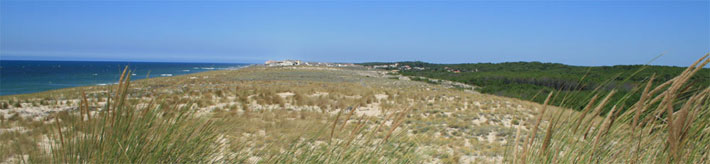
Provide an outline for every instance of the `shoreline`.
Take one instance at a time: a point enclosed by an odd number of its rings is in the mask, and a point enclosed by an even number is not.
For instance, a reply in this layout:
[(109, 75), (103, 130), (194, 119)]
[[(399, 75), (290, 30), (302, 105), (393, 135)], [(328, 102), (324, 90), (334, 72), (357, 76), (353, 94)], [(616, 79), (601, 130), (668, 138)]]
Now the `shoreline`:
[[(161, 78), (172, 77), (176, 77), (201, 73), (207, 72), (227, 70), (236, 70), (257, 65), (259, 64), (244, 64), (246, 65), (228, 67), (224, 68), (217, 68), (195, 67), (205, 71), (201, 71), (197, 72), (191, 70), (189, 71), (182, 70), (182, 72), (187, 72), (189, 73), (175, 75), (174, 73), (156, 74), (157, 76), (146, 78), (140, 75), (134, 74), (136, 73), (130, 75), (139, 78), (131, 80), (133, 82), (141, 80)], [(24, 93), (10, 94), (0, 95), (0, 99), (8, 97), (20, 96), (40, 94), (42, 93), (53, 92), (68, 89), (72, 89), (90, 87), (101, 87), (112, 86), (117, 83), (118, 85), (117, 78), (115, 82), (99, 82), (88, 84), (77, 84), (70, 87), (57, 88), (46, 90), (37, 91)]]

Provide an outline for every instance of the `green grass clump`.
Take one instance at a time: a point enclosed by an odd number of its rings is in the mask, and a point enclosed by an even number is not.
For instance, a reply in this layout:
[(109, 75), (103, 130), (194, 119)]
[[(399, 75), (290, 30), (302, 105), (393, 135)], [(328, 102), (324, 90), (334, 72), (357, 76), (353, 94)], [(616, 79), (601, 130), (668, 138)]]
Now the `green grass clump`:
[(232, 161), (230, 154), (220, 154), (219, 149), (223, 145), (218, 141), (219, 135), (210, 120), (194, 117), (194, 113), (186, 107), (179, 108), (174, 106), (150, 104), (140, 106), (126, 102), (127, 93), (130, 83), (130, 76), (121, 79), (113, 97), (108, 98), (105, 110), (93, 112), (89, 110), (86, 98), (81, 102), (80, 114), (62, 117), (58, 116), (54, 118), (56, 127), (50, 138), (51, 144), (51, 158), (46, 162), (59, 163), (182, 163)]
[[(519, 163), (706, 163), (710, 162), (710, 103), (710, 86), (699, 86), (692, 84), (692, 77), (703, 69), (710, 62), (710, 58), (706, 55), (675, 77), (658, 85), (653, 84), (655, 76), (651, 76), (646, 83), (634, 89), (641, 96), (637, 98), (632, 98), (633, 93), (624, 94), (621, 99), (613, 99), (614, 91), (608, 93), (604, 96), (595, 95), (581, 112), (562, 111), (544, 114), (545, 107), (537, 117), (537, 121), (530, 133), (518, 133), (515, 138), (523, 138), (522, 142), (517, 142), (510, 147), (506, 162)], [(612, 106), (605, 116), (600, 114), (606, 105)], [(633, 104), (628, 107), (624, 104)], [(537, 129), (541, 130), (538, 134)]]

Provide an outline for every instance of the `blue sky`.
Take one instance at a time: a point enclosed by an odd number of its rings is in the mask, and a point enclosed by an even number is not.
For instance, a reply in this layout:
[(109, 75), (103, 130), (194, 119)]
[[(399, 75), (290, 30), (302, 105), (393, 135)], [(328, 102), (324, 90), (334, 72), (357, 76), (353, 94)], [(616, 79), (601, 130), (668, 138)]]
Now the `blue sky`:
[(196, 62), (243, 62), (258, 63), (271, 59), (298, 59), (310, 61), (349, 62), (384, 61), (409, 61), (416, 60), (439, 63), (466, 63), (520, 61), (535, 61), (582, 65), (644, 64), (659, 54), (666, 54), (652, 64), (685, 66), (710, 51), (710, 1), (440, 1), (388, 1), (384, 2), (368, 1), (280, 1), (258, 2), (234, 1), (40, 1), (13, 1), (1, 0), (0, 5), (0, 59), (163, 61)]

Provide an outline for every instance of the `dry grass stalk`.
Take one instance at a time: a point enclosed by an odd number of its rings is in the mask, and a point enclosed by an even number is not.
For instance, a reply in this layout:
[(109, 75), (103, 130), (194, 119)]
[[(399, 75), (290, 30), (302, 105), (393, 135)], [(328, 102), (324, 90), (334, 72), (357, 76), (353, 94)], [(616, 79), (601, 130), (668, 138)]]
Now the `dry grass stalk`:
[[(118, 99), (114, 104), (114, 106), (113, 113), (109, 113), (111, 116), (111, 127), (114, 127), (116, 122), (115, 121), (117, 116), (121, 114), (122, 113), (117, 113), (119, 112), (117, 108), (121, 105), (123, 105), (128, 94), (127, 93), (130, 83), (131, 76), (130, 75), (131, 71), (129, 70), (127, 65), (123, 72), (124, 75), (123, 74), (121, 78), (119, 81), (119, 87), (117, 88), (116, 99)], [(126, 74), (129, 74), (129, 76), (123, 76)]]
[(595, 94), (592, 98), (584, 108), (582, 113), (577, 120), (576, 125), (576, 126), (573, 130), (574, 133), (576, 133), (583, 120), (587, 117), (586, 116), (592, 108), (592, 107), (596, 101), (598, 97), (598, 94)]
[[(660, 119), (663, 113), (669, 113), (666, 107), (668, 106), (667, 103), (672, 103), (668, 100), (672, 100), (680, 87), (694, 74), (707, 64), (710, 62), (710, 59), (705, 59), (707, 60), (699, 65), (697, 64), (707, 57), (707, 53), (704, 57), (697, 61), (685, 70), (678, 76), (668, 81), (657, 87), (649, 93), (651, 95), (658, 91), (659, 91), (669, 85), (671, 86), (648, 103), (649, 104), (653, 104), (659, 101), (661, 101), (660, 105), (656, 108), (655, 113), (655, 117), (647, 117), (644, 122), (651, 122), (656, 119)], [(670, 123), (670, 120), (666, 121)]]
[(348, 107), (347, 109), (351, 110), (350, 111), (344, 120), (344, 122), (341, 126), (340, 129), (343, 129), (346, 125), (352, 116), (355, 112), (358, 107), (356, 106), (357, 107), (352, 108), (354, 107)]
[[(670, 134), (668, 136), (668, 141), (670, 152), (671, 160), (677, 158), (680, 145), (682, 138), (680, 134), (682, 131), (682, 127), (687, 117), (688, 112), (687, 109), (681, 109), (678, 114), (674, 114), (673, 107), (673, 101), (676, 99), (678, 90), (690, 77), (709, 62), (710, 62), (710, 59), (706, 60), (705, 59), (709, 55), (705, 55), (704, 57), (694, 63), (692, 66), (688, 67), (670, 87), (666, 92), (669, 93), (665, 95), (665, 96), (658, 109), (664, 108), (667, 115), (666, 119), (668, 124), (668, 130)], [(693, 101), (692, 99), (687, 101), (684, 107)], [(703, 63), (698, 65), (702, 60), (705, 60)], [(676, 122), (676, 117), (678, 117)]]
[(613, 106), (609, 113), (608, 112), (606, 119), (605, 117), (604, 123), (601, 130), (602, 135), (606, 135), (609, 129), (613, 124), (616, 118), (615, 116), (617, 113), (618, 112), (617, 109), (623, 109), (623, 106), (619, 108), (616, 107), (618, 106)]
[[(677, 85), (685, 82), (685, 81), (681, 79), (688, 78), (691, 76), (696, 72), (703, 68), (710, 60), (705, 59), (710, 55), (710, 53), (709, 53), (704, 56), (696, 61), (690, 66), (683, 71), (680, 75), (673, 78), (672, 79), (665, 82), (655, 88), (650, 92), (648, 93), (652, 95), (659, 91), (663, 89), (667, 86), (673, 84)], [(698, 65), (701, 62), (703, 62), (702, 64)], [(705, 62), (702, 61), (707, 60)]]
[(564, 110), (559, 110), (557, 114), (557, 118), (553, 121), (549, 123), (547, 129), (545, 137), (543, 143), (542, 148), (542, 152), (546, 154), (547, 153), (547, 149), (550, 144), (552, 135), (553, 133), (553, 127), (555, 127), (563, 114)]
[(673, 120), (675, 120), (669, 124), (669, 137), (670, 155), (674, 158), (678, 158), (679, 150), (683, 148), (683, 144), (686, 139), (686, 136), (689, 129), (690, 124), (694, 119), (696, 115), (694, 114), (689, 116), (690, 111), (693, 107), (697, 100), (704, 98), (707, 90), (703, 91), (705, 92), (701, 92), (694, 95), (683, 105), (679, 111), (675, 112)]
[(337, 114), (332, 126), (330, 135), (329, 139), (329, 143), (331, 141), (334, 135), (335, 127), (336, 127), (339, 120), (341, 114), (343, 110), (339, 110), (339, 112)]
[(86, 101), (85, 100), (85, 94), (82, 90), (82, 95), (83, 99), (81, 99), (78, 109), (79, 111), (80, 120), (83, 121), (84, 121), (84, 105)]
[[(608, 102), (612, 96), (616, 93), (616, 90), (612, 90), (597, 106), (594, 111), (594, 113), (590, 116), (592, 116), (589, 120), (584, 123), (584, 125), (589, 125), (594, 119), (594, 118), (600, 114), (603, 108)], [(587, 136), (592, 126), (588, 126), (584, 134), (584, 138), (587, 138)]]
[(611, 110), (607, 116), (602, 122), (602, 125), (600, 130), (598, 130), (593, 142), (592, 146), (592, 153), (594, 154), (589, 157), (593, 157), (595, 156), (594, 153), (596, 152), (597, 146), (598, 148), (600, 138), (604, 135), (606, 130), (611, 126), (611, 120), (614, 113), (617, 108), (616, 106), (613, 106)]
[(637, 127), (639, 126), (639, 122), (638, 122), (641, 115), (645, 109), (646, 107), (646, 101), (650, 95), (649, 93), (649, 89), (651, 88), (653, 81), (655, 78), (655, 74), (653, 74), (649, 80), (647, 84), (642, 93), (640, 100), (637, 102), (636, 107), (635, 113), (633, 119), (632, 126), (632, 132), (635, 132)]
[(689, 108), (694, 109), (692, 114), (689, 115), (691, 116), (688, 124), (689, 124), (695, 121), (698, 117), (695, 116), (698, 116), (699, 112), (701, 112), (700, 107), (701, 103), (699, 102), (702, 101), (704, 99), (708, 98), (709, 95), (710, 97), (710, 86), (705, 89), (706, 90), (701, 91), (697, 96), (694, 103), (695, 105)]
[(366, 125), (369, 120), (365, 120), (363, 123), (362, 120), (364, 117), (364, 115), (363, 115), (358, 122), (358, 126), (355, 127), (357, 128), (354, 128), (350, 135), (350, 139), (348, 141), (346, 145), (346, 147), (350, 145), (350, 144), (357, 136), (356, 137), (357, 132), (358, 132)]
[(552, 131), (553, 123), (549, 123), (547, 129), (546, 128), (546, 133), (545, 137), (543, 141), (542, 150), (543, 153), (546, 153), (551, 140)]
[[(128, 66), (126, 66), (123, 71), (119, 79), (119, 84), (116, 91), (115, 95), (113, 97), (117, 99), (120, 95), (122, 86), (123, 86), (125, 77), (128, 70)], [(113, 109), (115, 109), (117, 105), (117, 103), (114, 103), (113, 106), (109, 106), (109, 108), (107, 110), (108, 113), (110, 113), (113, 107)]]
[(605, 132), (605, 136), (608, 132), (608, 131), (617, 119), (618, 117), (617, 115), (623, 110), (621, 109), (625, 109), (625, 106), (622, 104), (621, 104), (622, 106), (618, 108), (620, 110), (613, 110), (608, 113), (612, 116), (611, 117), (609, 124), (608, 123), (607, 128)]
[(358, 127), (360, 127), (363, 123), (362, 121), (365, 115), (362, 115), (358, 120), (356, 125), (354, 129), (351, 131), (350, 135), (354, 135), (355, 134), (358, 129), (359, 131)]
[[(85, 92), (82, 91), (83, 105), (84, 110), (86, 115), (87, 120), (89, 121), (91, 120), (91, 116), (88, 104), (88, 100), (87, 100)], [(83, 122), (83, 115), (81, 118)]]
[(543, 104), (542, 108), (538, 114), (538, 116), (534, 125), (531, 133), (528, 137), (527, 142), (526, 140), (526, 145), (524, 145), (523, 150), (523, 154), (521, 155), (522, 161), (520, 162), (525, 163), (525, 160), (528, 148), (529, 147), (533, 144), (539, 125), (541, 122), (545, 112), (550, 99), (552, 96), (554, 92), (550, 92), (547, 97)]
[[(647, 94), (652, 95), (659, 91), (660, 91), (670, 85), (670, 87), (662, 93), (655, 97), (649, 104), (653, 104), (658, 101), (663, 100), (656, 110), (655, 118), (659, 118), (663, 112), (667, 112), (668, 111), (663, 109), (668, 106), (665, 104), (675, 96), (671, 94), (674, 94), (689, 78), (703, 67), (710, 62), (710, 59), (706, 59), (710, 54), (707, 54), (695, 62), (690, 66), (684, 70), (681, 74), (666, 82), (658, 86)], [(649, 117), (644, 121), (653, 121), (654, 117)], [(704, 63), (702, 60), (706, 60)], [(699, 65), (697, 65), (701, 62), (703, 62)]]
[(401, 112), (397, 119), (392, 123), (394, 123), (392, 127), (388, 132), (386, 136), (383, 140), (383, 142), (385, 142), (390, 138), (392, 134), (396, 129), (403, 121), (406, 114), (410, 111), (411, 107), (409, 109), (408, 107), (405, 111)]

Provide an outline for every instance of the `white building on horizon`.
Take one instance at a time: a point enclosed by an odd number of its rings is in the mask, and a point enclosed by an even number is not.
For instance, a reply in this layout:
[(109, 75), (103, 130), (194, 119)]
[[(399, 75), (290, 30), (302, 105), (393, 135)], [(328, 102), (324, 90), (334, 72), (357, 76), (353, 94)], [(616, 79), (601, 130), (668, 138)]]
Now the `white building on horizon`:
[(299, 60), (289, 60), (277, 61), (269, 60), (265, 62), (266, 67), (267, 66), (290, 66), (301, 65), (303, 62)]

